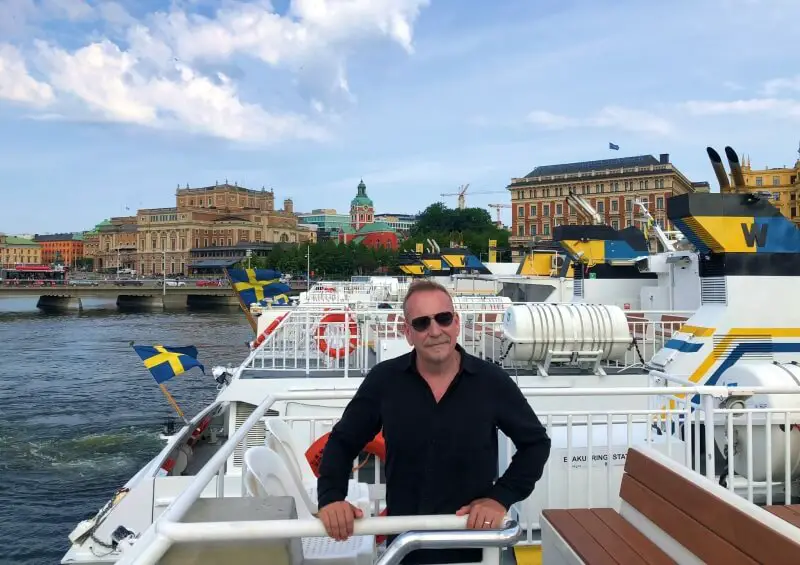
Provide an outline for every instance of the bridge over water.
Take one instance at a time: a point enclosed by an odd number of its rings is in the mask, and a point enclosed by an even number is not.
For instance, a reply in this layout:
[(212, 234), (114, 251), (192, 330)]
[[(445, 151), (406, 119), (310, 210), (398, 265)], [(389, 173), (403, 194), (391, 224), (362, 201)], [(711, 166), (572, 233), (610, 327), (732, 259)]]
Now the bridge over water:
[[(110, 281), (96, 281), (96, 285), (85, 284), (75, 285), (36, 286), (30, 285), (0, 285), (0, 299), (9, 298), (38, 297), (37, 305), (39, 309), (52, 311), (83, 310), (82, 299), (87, 298), (113, 299), (120, 309), (155, 309), (176, 310), (191, 307), (238, 307), (239, 303), (231, 286), (197, 286), (190, 284), (183, 286), (162, 286), (159, 281), (144, 281), (141, 287), (129, 284), (120, 285)], [(291, 281), (290, 285), (295, 293), (306, 288), (306, 281)]]

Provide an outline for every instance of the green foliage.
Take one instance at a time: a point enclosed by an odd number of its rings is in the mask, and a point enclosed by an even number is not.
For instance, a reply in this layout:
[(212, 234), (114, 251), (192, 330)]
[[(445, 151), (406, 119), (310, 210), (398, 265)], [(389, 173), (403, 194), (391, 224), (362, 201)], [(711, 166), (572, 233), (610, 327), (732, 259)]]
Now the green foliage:
[(353, 275), (392, 274), (397, 273), (397, 253), (384, 249), (371, 249), (360, 244), (350, 243), (346, 245), (329, 241), (314, 244), (294, 246), (288, 244), (278, 245), (265, 257), (252, 259), (252, 268), (273, 268), (300, 278), (305, 277), (308, 263), (307, 254), (310, 250), (310, 269), (314, 274), (314, 278), (340, 279), (347, 280)]
[[(306, 252), (310, 249), (310, 269), (316, 278), (339, 279), (347, 280), (353, 275), (398, 274), (398, 253), (384, 249), (371, 249), (357, 243), (339, 244), (330, 241), (315, 244), (294, 246), (287, 244), (277, 245), (265, 258), (253, 258), (251, 266), (261, 268), (273, 268), (300, 278), (305, 277), (307, 266)], [(442, 249), (450, 246), (451, 241), (459, 242), (473, 253), (486, 260), (489, 239), (496, 239), (498, 250), (508, 250), (509, 232), (496, 226), (487, 210), (481, 208), (451, 209), (440, 203), (434, 203), (426, 208), (420, 215), (409, 237), (401, 243), (401, 251), (415, 250), (415, 243), (422, 243), (428, 248), (427, 239), (434, 239)]]
[(427, 249), (427, 238), (434, 239), (441, 248), (449, 247), (451, 242), (459, 243), (477, 255), (488, 251), (488, 241), (496, 238), (498, 250), (508, 248), (509, 232), (496, 226), (487, 210), (480, 208), (451, 209), (438, 202), (427, 207), (419, 216), (417, 222), (414, 226), (409, 237), (401, 246), (403, 250), (414, 250), (417, 243), (423, 243)]

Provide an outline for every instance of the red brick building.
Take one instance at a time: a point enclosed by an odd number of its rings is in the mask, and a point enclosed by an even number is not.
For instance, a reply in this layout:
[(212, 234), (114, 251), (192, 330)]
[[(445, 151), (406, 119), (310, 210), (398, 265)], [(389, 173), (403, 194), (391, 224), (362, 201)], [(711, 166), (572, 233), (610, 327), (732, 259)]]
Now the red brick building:
[(339, 243), (356, 242), (372, 248), (383, 248), (395, 250), (399, 247), (398, 233), (385, 222), (375, 221), (373, 201), (367, 196), (365, 183), (361, 180), (357, 188), (357, 194), (351, 202), (350, 213), (350, 225), (339, 231)]
[(84, 246), (83, 235), (80, 233), (60, 233), (58, 234), (34, 235), (34, 241), (40, 244), (42, 256), (41, 260), (43, 264), (49, 265), (55, 263), (60, 263), (64, 265), (74, 267), (77, 260), (82, 259), (84, 255)]
[(640, 216), (633, 202), (644, 201), (650, 213), (663, 229), (671, 229), (666, 219), (666, 205), (668, 197), (689, 192), (708, 191), (708, 183), (691, 181), (669, 162), (669, 154), (661, 154), (658, 159), (651, 155), (647, 155), (553, 165), (538, 166), (522, 178), (513, 178), (507, 188), (510, 192), (512, 208), (512, 220), (510, 242), (515, 260), (537, 239), (551, 239), (553, 229), (560, 225), (574, 225), (587, 223), (567, 202), (566, 198), (570, 191), (583, 197), (603, 219), (605, 224), (619, 230), (632, 225), (641, 227)]

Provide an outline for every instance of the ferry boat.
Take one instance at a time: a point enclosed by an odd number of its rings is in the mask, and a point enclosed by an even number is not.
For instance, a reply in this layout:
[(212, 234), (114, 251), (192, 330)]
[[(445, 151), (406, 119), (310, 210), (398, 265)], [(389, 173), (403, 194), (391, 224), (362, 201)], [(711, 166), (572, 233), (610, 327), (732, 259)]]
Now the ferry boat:
[[(82, 522), (70, 535), (72, 545), (61, 563), (115, 563), (122, 564), (254, 562), (284, 563), (397, 564), (409, 550), (425, 547), (484, 547), (482, 563), (601, 563), (585, 542), (591, 520), (580, 509), (605, 508), (620, 515), (602, 514), (600, 530), (612, 523), (638, 533), (594, 543), (592, 551), (632, 551), (628, 539), (650, 544), (663, 554), (658, 562), (713, 563), (683, 535), (673, 532), (630, 491), (648, 482), (647, 471), (683, 486), (694, 496), (723, 500), (735, 519), (748, 512), (775, 543), (800, 543), (789, 505), (800, 474), (800, 315), (778, 301), (790, 296), (800, 274), (800, 231), (760, 194), (685, 194), (669, 199), (669, 217), (697, 250), (701, 296), (699, 309), (684, 322), (642, 311), (642, 321), (632, 322), (623, 306), (582, 303), (513, 303), (491, 308), (472, 301), (454, 301), (460, 320), (459, 342), (468, 351), (507, 369), (535, 409), (553, 442), (545, 473), (529, 498), (511, 508), (503, 530), (465, 531), (465, 519), (454, 516), (382, 517), (384, 494), (380, 458), (356, 462), (347, 498), (366, 512), (350, 541), (330, 541), (316, 517), (314, 461), (325, 438), (368, 370), (378, 362), (408, 352), (399, 304), (300, 305), (293, 307), (238, 368), (214, 370), (220, 389), (217, 399), (166, 440), (166, 446), (126, 484), (93, 519)], [(499, 470), (502, 474), (515, 448), (499, 433)], [(731, 538), (704, 515), (713, 539)], [(380, 535), (401, 534), (387, 550), (380, 548)], [(684, 502), (672, 512), (697, 513)], [(775, 506), (785, 504), (783, 518)]]

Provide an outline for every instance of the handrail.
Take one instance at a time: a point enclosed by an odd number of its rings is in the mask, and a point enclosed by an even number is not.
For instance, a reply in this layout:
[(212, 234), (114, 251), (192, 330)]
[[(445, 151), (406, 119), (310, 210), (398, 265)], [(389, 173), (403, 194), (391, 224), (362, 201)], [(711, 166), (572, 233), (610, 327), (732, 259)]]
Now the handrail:
[(399, 563), (409, 552), (420, 549), (507, 547), (519, 542), (523, 536), (523, 531), (520, 525), (514, 520), (508, 520), (504, 525), (504, 529), (479, 530), (441, 531), (409, 531), (402, 534), (397, 537), (377, 562), (376, 565), (394, 565)]

